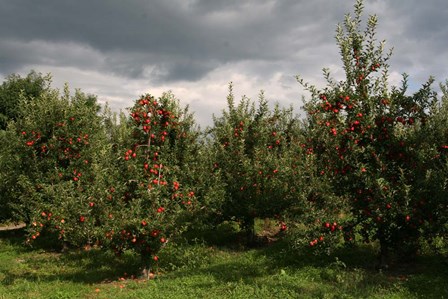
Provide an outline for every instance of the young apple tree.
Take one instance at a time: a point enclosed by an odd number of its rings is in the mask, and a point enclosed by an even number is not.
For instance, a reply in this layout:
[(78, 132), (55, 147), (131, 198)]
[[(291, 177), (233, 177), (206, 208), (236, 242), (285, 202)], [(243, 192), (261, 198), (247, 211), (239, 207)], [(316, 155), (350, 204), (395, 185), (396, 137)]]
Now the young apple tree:
[(308, 115), (309, 146), (317, 156), (323, 175), (332, 182), (333, 188), (332, 192), (339, 197), (341, 204), (348, 204), (349, 208), (341, 226), (347, 240), (353, 240), (357, 231), (365, 241), (379, 240), (381, 250), (381, 265), (386, 266), (388, 262), (388, 254), (391, 249), (398, 250), (415, 251), (423, 223), (431, 220), (434, 215), (432, 197), (421, 196), (415, 183), (418, 176), (431, 171), (426, 163), (434, 151), (433, 146), (420, 134), (426, 127), (433, 110), (431, 109), (436, 101), (436, 96), (431, 87), (432, 78), (412, 95), (407, 95), (407, 76), (403, 76), (403, 84), (399, 87), (389, 87), (388, 62), (392, 53), (384, 54), (384, 42), (377, 43), (376, 36), (377, 16), (370, 16), (367, 20), (367, 27), (362, 31), (362, 21), (363, 1), (359, 0), (355, 5), (355, 14), (353, 19), (349, 14), (342, 25), (338, 26), (336, 38), (341, 54), (345, 76), (345, 80), (337, 81), (330, 77), (328, 70), (324, 70), (324, 76), (328, 83), (326, 87), (320, 90), (306, 83), (298, 76), (298, 80), (311, 94), (311, 99), (304, 105)]

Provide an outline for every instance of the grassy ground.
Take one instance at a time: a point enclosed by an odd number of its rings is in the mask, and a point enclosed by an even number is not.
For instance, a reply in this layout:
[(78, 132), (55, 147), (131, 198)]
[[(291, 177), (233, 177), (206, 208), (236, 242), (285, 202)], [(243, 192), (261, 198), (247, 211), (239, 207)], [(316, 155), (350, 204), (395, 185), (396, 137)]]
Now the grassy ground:
[(31, 250), (21, 245), (23, 238), (20, 230), (13, 232), (0, 232), (0, 298), (448, 298), (448, 266), (435, 256), (422, 256), (411, 264), (402, 264), (382, 273), (374, 270), (375, 258), (374, 249), (369, 247), (356, 248), (335, 253), (333, 256), (314, 256), (305, 249), (301, 252), (289, 250), (286, 244), (280, 241), (273, 244), (255, 249), (244, 249), (237, 247), (220, 247), (203, 243), (169, 246), (161, 256), (159, 272), (155, 279), (147, 281), (132, 278), (132, 273), (138, 273), (139, 259), (131, 254), (126, 254), (120, 258), (94, 249), (88, 251), (74, 250), (63, 254), (46, 249), (37, 249)]

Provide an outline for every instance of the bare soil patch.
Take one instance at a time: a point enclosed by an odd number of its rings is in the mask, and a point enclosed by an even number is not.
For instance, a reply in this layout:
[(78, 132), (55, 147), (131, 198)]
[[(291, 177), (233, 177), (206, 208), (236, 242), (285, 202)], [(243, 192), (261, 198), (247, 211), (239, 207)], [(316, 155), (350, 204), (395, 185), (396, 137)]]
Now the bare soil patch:
[(27, 225), (24, 223), (11, 223), (1, 224), (0, 222), (0, 231), (5, 231), (16, 230), (24, 228)]

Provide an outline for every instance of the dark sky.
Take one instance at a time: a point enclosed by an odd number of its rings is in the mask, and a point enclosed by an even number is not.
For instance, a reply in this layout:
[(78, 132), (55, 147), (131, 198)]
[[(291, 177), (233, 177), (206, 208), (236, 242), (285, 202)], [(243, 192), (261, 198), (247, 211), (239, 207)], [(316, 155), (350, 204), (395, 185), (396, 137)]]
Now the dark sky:
[[(25, 75), (32, 69), (39, 72), (52, 74), (55, 87), (61, 87), (65, 81), (72, 87), (98, 95), (100, 102), (108, 102), (114, 110), (129, 107), (138, 96), (148, 92), (158, 97), (165, 91), (172, 90), (182, 103), (190, 105), (200, 124), (210, 124), (212, 113), (218, 114), (225, 107), (228, 82), (233, 81), (236, 96), (246, 95), (255, 100), (260, 90), (264, 90), (267, 99), (300, 108), (302, 95), (307, 95), (293, 77), (299, 74), (308, 81), (322, 86), (322, 68), (329, 67), (335, 77), (342, 77), (340, 58), (334, 37), (337, 24), (343, 22), (345, 14), (353, 12), (353, 1), (319, 0), (308, 1), (296, 0), (118, 0), (0, 0), (0, 75), (2, 79), (12, 73)], [(378, 40), (387, 39), (386, 48), (394, 47), (390, 73), (392, 82), (399, 83), (403, 72), (410, 74), (411, 86), (418, 86), (432, 74), (438, 83), (448, 79), (448, 0), (365, 0), (365, 15), (378, 14)]]

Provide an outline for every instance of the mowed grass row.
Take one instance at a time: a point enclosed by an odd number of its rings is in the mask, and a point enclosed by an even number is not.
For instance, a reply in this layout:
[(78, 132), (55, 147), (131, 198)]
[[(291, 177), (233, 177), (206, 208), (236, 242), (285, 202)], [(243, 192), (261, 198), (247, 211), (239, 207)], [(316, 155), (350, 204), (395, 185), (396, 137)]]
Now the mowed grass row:
[(330, 256), (312, 254), (308, 248), (291, 250), (285, 241), (279, 241), (254, 249), (249, 249), (234, 245), (218, 246), (204, 242), (169, 244), (160, 256), (160, 263), (154, 280), (144, 280), (136, 278), (139, 271), (139, 258), (129, 252), (120, 257), (94, 248), (89, 250), (70, 250), (64, 254), (47, 247), (31, 249), (22, 245), (24, 233), (20, 231), (0, 232), (0, 298), (448, 298), (448, 266), (440, 257), (433, 255), (423, 255), (412, 263), (396, 265), (387, 271), (379, 272), (374, 269), (376, 249), (374, 245), (341, 250)]

